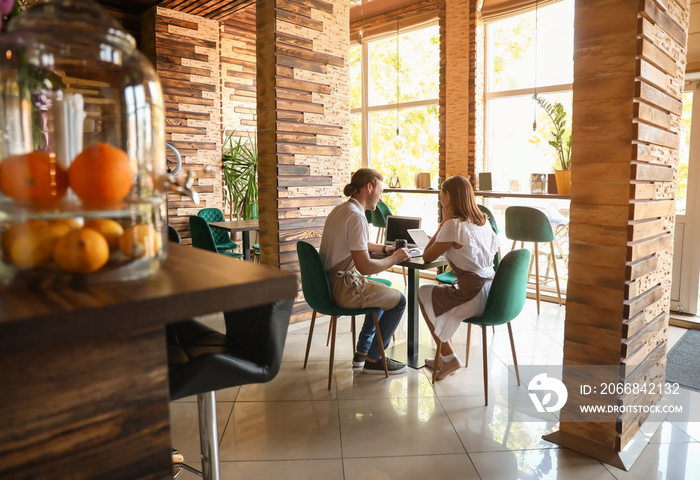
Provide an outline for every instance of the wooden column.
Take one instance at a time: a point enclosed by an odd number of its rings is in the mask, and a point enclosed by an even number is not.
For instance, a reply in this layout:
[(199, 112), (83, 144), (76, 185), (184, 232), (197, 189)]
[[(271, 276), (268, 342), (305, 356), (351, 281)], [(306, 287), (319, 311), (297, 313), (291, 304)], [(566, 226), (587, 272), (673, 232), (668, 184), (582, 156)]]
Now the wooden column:
[[(618, 382), (660, 382), (664, 381), (674, 222), (675, 169), (677, 164), (689, 10), (688, 0), (589, 0), (576, 2), (574, 51), (573, 148), (569, 275), (564, 350), (564, 365), (620, 365)], [(561, 414), (560, 430), (548, 438), (560, 444), (624, 468), (635, 460), (619, 453), (635, 435), (648, 415), (638, 414), (618, 415), (614, 423), (571, 423), (580, 406), (591, 402), (577, 393), (579, 387), (569, 384), (569, 399)], [(660, 396), (619, 395), (608, 399), (611, 404), (623, 406), (657, 404)]]
[(473, 58), (471, 49), (474, 31), (473, 26), (470, 22), (470, 11), (474, 3), (467, 0), (447, 0), (443, 3), (440, 13), (440, 119), (439, 174), (441, 179), (456, 175), (469, 175), (469, 158), (473, 161), (473, 132), (470, 128), (470, 114), (474, 106), (473, 99), (474, 75), (470, 76), (470, 71), (475, 72), (472, 62)]
[[(296, 273), (299, 269), (295, 243), (302, 238), (318, 246), (327, 215), (333, 207), (343, 201), (342, 190), (350, 179), (349, 142), (349, 82), (347, 62), (349, 51), (349, 0), (334, 1), (312, 0), (262, 0), (257, 3), (257, 103), (259, 163), (259, 190), (261, 262)], [(311, 309), (300, 299), (295, 308), (292, 321), (309, 318)]]

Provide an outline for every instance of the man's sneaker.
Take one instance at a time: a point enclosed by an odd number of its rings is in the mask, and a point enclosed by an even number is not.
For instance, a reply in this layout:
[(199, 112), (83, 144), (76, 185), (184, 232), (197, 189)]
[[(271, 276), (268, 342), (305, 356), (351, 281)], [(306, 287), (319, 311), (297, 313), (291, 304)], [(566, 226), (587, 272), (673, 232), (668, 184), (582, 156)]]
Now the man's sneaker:
[[(369, 374), (380, 375), (384, 375), (385, 373), (383, 363), (380, 358), (380, 360), (373, 362), (367, 361), (364, 366), (363, 373)], [(394, 375), (403, 373), (407, 370), (407, 366), (403, 363), (387, 358), (387, 370), (389, 375)]]
[(367, 357), (367, 353), (357, 352), (354, 355), (352, 363), (353, 368), (354, 367), (360, 368), (365, 365), (365, 361)]

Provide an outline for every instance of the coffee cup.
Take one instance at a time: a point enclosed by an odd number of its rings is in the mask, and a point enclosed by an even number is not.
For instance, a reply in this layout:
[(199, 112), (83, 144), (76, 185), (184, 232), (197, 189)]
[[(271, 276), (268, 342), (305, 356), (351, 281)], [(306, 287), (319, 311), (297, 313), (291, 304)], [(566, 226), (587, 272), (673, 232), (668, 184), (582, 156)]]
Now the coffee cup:
[(405, 248), (407, 247), (407, 240), (405, 239), (396, 239), (395, 242), (395, 247), (396, 249)]

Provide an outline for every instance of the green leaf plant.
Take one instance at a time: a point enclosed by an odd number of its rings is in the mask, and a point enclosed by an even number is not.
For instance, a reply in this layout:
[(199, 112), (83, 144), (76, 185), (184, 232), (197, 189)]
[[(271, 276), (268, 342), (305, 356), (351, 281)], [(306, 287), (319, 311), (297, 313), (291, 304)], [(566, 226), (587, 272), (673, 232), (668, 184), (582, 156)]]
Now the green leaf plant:
[(533, 97), (540, 107), (544, 109), (552, 122), (553, 128), (551, 131), (551, 139), (547, 142), (554, 148), (557, 158), (557, 162), (554, 169), (558, 166), (563, 170), (569, 170), (571, 166), (571, 133), (566, 131), (566, 111), (560, 102), (551, 103), (536, 94)]
[(257, 180), (258, 160), (257, 140), (249, 134), (247, 138), (241, 137), (234, 137), (232, 132), (225, 138), (222, 159), (222, 164), (224, 183), (224, 205), (228, 210), (230, 218), (235, 216), (239, 219), (258, 219), (258, 184)]

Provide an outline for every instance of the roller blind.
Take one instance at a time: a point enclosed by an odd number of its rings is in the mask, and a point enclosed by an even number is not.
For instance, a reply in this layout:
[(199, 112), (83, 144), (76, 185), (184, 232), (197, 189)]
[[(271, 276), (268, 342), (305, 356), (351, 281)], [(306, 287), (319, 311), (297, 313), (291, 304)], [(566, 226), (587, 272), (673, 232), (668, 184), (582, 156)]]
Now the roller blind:
[(536, 4), (538, 8), (561, 1), (562, 0), (540, 0), (536, 2), (535, 0), (483, 0), (483, 5), (481, 11), (483, 22), (490, 22), (529, 11), (535, 9)]

